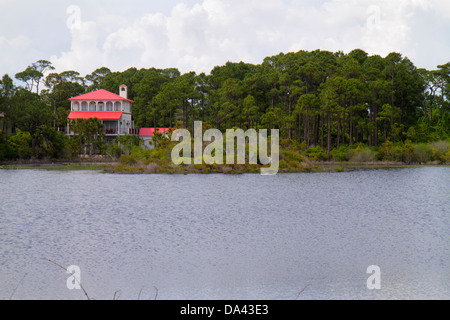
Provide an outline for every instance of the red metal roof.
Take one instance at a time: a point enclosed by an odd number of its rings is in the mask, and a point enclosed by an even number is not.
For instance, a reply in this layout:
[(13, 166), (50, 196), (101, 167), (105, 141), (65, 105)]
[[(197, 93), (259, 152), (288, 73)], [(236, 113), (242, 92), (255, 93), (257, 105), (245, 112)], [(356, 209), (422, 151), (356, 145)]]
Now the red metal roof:
[(105, 101), (128, 101), (133, 103), (133, 101), (128, 99), (126, 99), (118, 95), (103, 89), (100, 89), (95, 91), (88, 93), (75, 97), (70, 98), (69, 100), (74, 101), (98, 100)]
[[(152, 137), (154, 136), (155, 128), (141, 128), (139, 133), (139, 137)], [(156, 128), (156, 132), (162, 133), (166, 133), (166, 132), (170, 131), (170, 128)]]
[(72, 120), (75, 119), (82, 119), (97, 118), (101, 120), (119, 120), (121, 117), (123, 113), (121, 112), (77, 112), (73, 111), (69, 114), (68, 119)]

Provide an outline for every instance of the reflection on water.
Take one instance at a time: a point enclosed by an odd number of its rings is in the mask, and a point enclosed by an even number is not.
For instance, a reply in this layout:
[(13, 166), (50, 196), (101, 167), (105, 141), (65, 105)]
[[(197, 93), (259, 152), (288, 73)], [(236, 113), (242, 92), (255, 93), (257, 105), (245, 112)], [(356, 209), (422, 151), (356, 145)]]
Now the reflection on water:
[[(13, 294), (13, 299), (85, 299), (81, 290), (68, 290), (66, 284), (68, 276), (63, 269), (44, 259), (49, 259), (63, 266), (76, 265), (80, 267), (82, 284), (91, 297), (98, 299), (111, 299), (120, 292), (120, 299), (153, 299), (158, 289), (158, 299), (290, 299), (387, 299), (450, 299), (449, 222), (449, 193), (450, 169), (443, 166), (389, 170), (372, 170), (341, 173), (279, 174), (275, 176), (247, 175), (114, 175), (91, 172), (64, 172), (29, 170), (0, 170), (0, 299), (7, 299)], [(370, 264), (381, 267), (381, 290), (367, 290), (367, 268)]]

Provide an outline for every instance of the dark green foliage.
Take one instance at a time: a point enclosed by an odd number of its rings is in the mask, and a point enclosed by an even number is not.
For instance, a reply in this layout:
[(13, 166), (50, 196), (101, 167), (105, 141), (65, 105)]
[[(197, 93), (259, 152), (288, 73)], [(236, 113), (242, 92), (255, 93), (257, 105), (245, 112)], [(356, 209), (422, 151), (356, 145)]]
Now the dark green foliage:
[[(120, 146), (106, 149), (104, 139), (94, 125), (99, 135), (80, 128), (81, 137), (66, 140), (54, 132), (64, 130), (70, 107), (68, 98), (101, 88), (117, 93), (120, 84), (128, 85), (128, 98), (134, 101), (132, 112), (136, 127), (173, 127), (177, 124), (192, 131), (194, 122), (199, 120), (223, 131), (230, 128), (279, 129), (281, 139), (296, 141), (311, 159), (332, 160), (371, 159), (375, 151), (377, 160), (411, 162), (436, 158), (423, 148), (417, 145), (415, 156), (406, 141), (415, 144), (447, 140), (450, 136), (449, 112), (449, 95), (450, 63), (437, 66), (436, 70), (419, 69), (406, 57), (394, 51), (385, 57), (369, 54), (357, 48), (348, 54), (318, 50), (283, 53), (265, 58), (260, 64), (228, 62), (224, 65), (214, 67), (209, 75), (192, 72), (181, 74), (177, 69), (131, 68), (121, 72), (113, 72), (106, 67), (100, 67), (84, 77), (72, 70), (44, 75), (53, 68), (48, 61), (40, 60), (15, 75), (27, 88), (16, 87), (9, 75), (4, 75), (0, 83), (0, 130), (9, 136), (0, 139), (0, 157), (65, 157), (68, 149), (73, 154), (100, 152), (109, 154), (114, 157), (130, 153), (136, 142), (130, 141), (117, 142)], [(26, 132), (31, 136), (31, 156), (26, 147)], [(20, 129), (21, 135), (12, 140), (14, 147), (8, 142)], [(364, 145), (362, 149), (356, 150), (358, 144)], [(439, 156), (445, 158), (446, 151)]]
[(331, 151), (331, 158), (338, 161), (349, 161), (352, 156), (353, 153), (351, 149), (348, 145), (341, 145), (337, 150), (336, 148)]
[(71, 145), (74, 149), (72, 150), (73, 154), (80, 153), (86, 154), (90, 154), (99, 153), (104, 154), (106, 150), (105, 141), (105, 135), (103, 130), (103, 126), (100, 120), (96, 118), (91, 118), (89, 119), (79, 119), (72, 121), (71, 126), (69, 127), (73, 128), (74, 135), (70, 140), (74, 140)]
[(327, 156), (326, 152), (322, 147), (318, 146), (314, 147), (312, 147), (308, 148), (305, 152), (305, 155), (311, 160), (327, 160), (328, 157)]
[(416, 162), (421, 163), (425, 163), (431, 161), (433, 156), (433, 153), (432, 149), (428, 144), (424, 143), (420, 143), (420, 144), (415, 145), (413, 151), (413, 158)]
[(31, 134), (28, 132), (23, 132), (18, 130), (17, 134), (9, 138), (8, 143), (8, 147), (11, 151), (8, 156), (12, 159), (20, 158), (21, 159), (30, 159), (32, 156), (31, 140), (32, 142)]
[(421, 164), (435, 161), (438, 163), (448, 163), (450, 159), (450, 142), (446, 141), (438, 141), (430, 143), (413, 143), (409, 140), (394, 144), (388, 140), (388, 141), (379, 147), (376, 157), (377, 160), (384, 161), (393, 161), (406, 163), (408, 164), (413, 163), (417, 163)]

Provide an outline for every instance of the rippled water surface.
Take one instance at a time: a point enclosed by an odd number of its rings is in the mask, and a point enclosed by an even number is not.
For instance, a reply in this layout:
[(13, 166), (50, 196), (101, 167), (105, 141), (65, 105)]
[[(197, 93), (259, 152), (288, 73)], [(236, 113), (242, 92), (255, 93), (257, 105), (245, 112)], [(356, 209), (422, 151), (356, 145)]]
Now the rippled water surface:
[[(339, 173), (279, 174), (274, 176), (246, 175), (116, 175), (93, 172), (69, 172), (34, 170), (0, 170), (0, 299), (86, 299), (81, 290), (69, 290), (66, 285), (68, 276), (62, 267), (80, 266), (82, 285), (91, 298), (104, 299), (194, 299), (450, 299), (450, 293), (450, 193), (450, 169), (444, 166), (384, 170), (365, 170)], [(366, 272), (369, 265), (379, 265), (381, 272), (381, 290), (368, 290), (366, 282), (369, 276)]]

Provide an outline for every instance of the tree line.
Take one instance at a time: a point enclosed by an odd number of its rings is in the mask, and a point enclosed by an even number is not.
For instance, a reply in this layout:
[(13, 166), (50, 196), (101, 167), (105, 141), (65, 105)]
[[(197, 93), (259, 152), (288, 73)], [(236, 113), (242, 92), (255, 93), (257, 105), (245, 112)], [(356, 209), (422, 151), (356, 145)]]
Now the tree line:
[(80, 151), (80, 139), (72, 141), (63, 135), (70, 107), (68, 98), (99, 89), (104, 89), (117, 93), (120, 84), (128, 85), (128, 98), (134, 100), (133, 115), (136, 127), (182, 127), (192, 130), (195, 121), (203, 121), (204, 125), (224, 130), (230, 128), (279, 129), (281, 138), (298, 142), (306, 148), (321, 147), (329, 157), (332, 149), (359, 144), (376, 147), (384, 143), (426, 142), (448, 139), (450, 131), (448, 110), (450, 89), (450, 61), (432, 70), (418, 68), (406, 57), (394, 52), (384, 57), (368, 54), (362, 50), (356, 49), (347, 54), (320, 50), (285, 53), (267, 57), (259, 64), (229, 62), (213, 68), (209, 74), (192, 72), (181, 74), (178, 69), (131, 68), (122, 72), (112, 72), (108, 67), (102, 67), (83, 77), (74, 70), (55, 73), (50, 61), (40, 60), (14, 76), (23, 85), (17, 86), (9, 75), (4, 75), (0, 82), (0, 119), (1, 123), (0, 158), (61, 157), (69, 151), (76, 153)]

